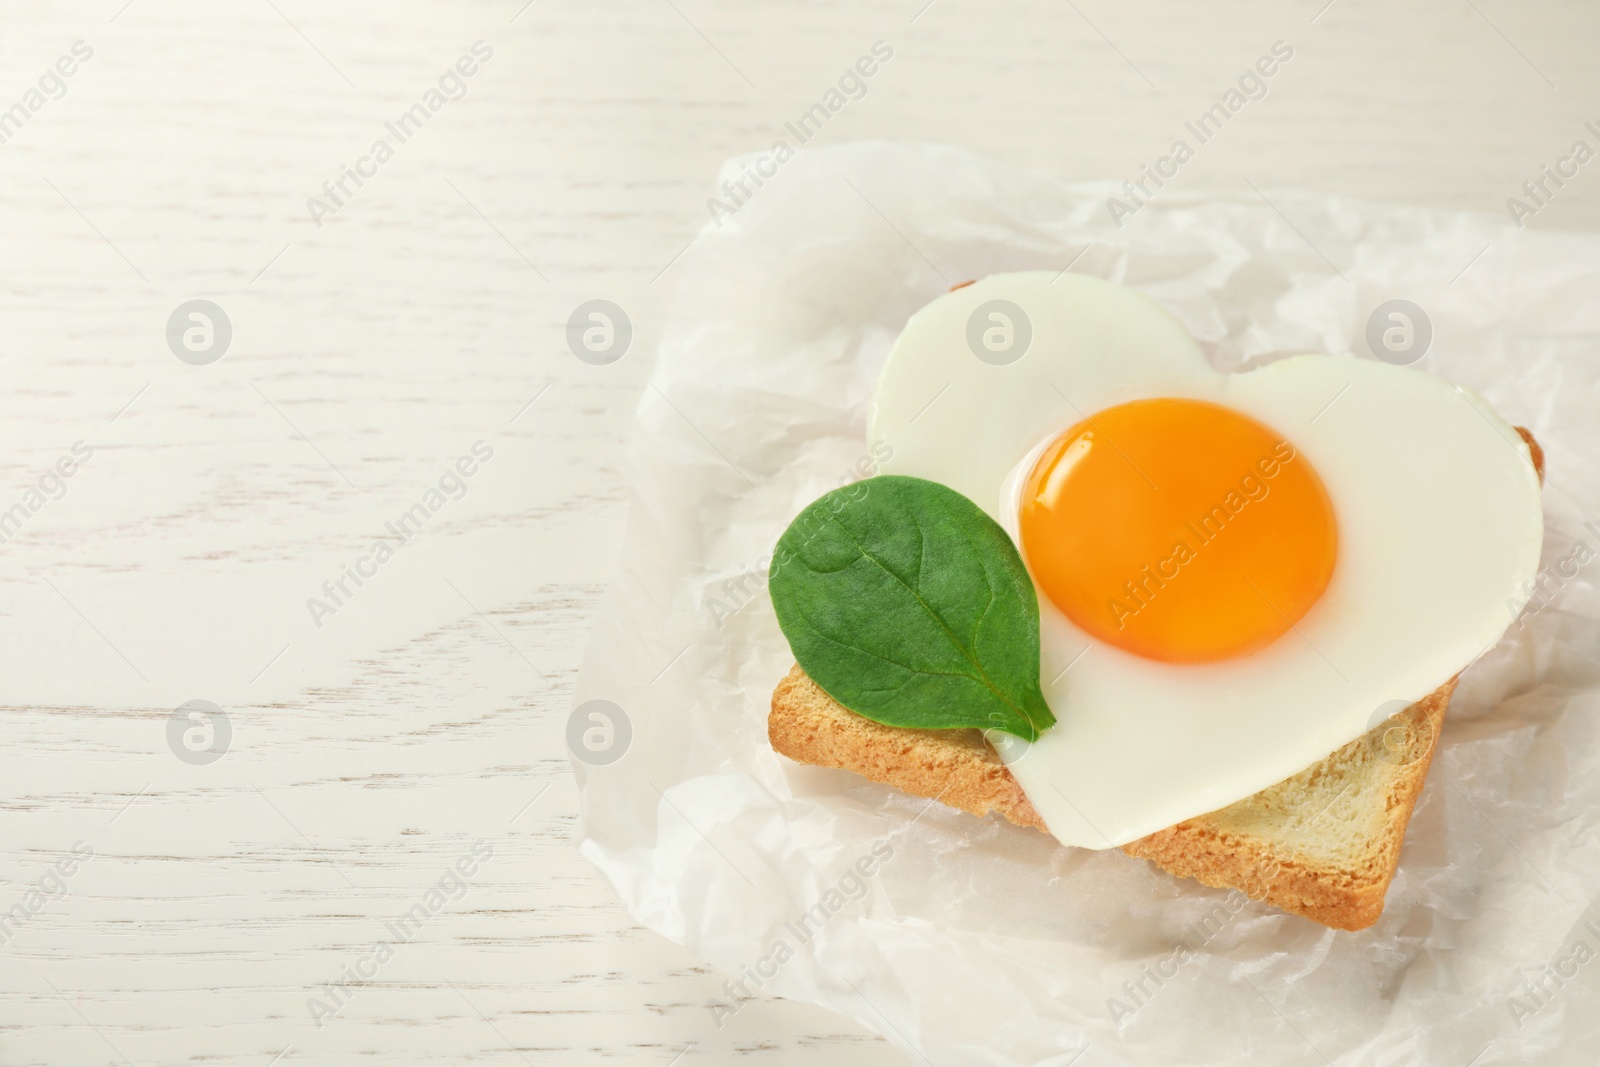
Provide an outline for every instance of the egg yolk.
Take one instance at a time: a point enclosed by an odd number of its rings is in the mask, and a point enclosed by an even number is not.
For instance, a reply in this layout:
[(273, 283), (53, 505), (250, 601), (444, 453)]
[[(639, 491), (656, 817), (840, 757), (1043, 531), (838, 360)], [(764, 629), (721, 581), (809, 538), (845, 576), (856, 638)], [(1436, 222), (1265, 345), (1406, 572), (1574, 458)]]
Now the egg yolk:
[(1334, 570), (1338, 532), (1329, 496), (1309, 461), (1277, 432), (1250, 418), (1210, 402), (1163, 398), (1130, 402), (1101, 411), (1064, 432), (1047, 446), (1026, 478), (1021, 497), (1019, 529), (1025, 559), (1038, 587), (1072, 622), (1096, 638), (1140, 656), (1175, 663), (1209, 662), (1247, 654), (1267, 646), (1293, 627), (1323, 593)]

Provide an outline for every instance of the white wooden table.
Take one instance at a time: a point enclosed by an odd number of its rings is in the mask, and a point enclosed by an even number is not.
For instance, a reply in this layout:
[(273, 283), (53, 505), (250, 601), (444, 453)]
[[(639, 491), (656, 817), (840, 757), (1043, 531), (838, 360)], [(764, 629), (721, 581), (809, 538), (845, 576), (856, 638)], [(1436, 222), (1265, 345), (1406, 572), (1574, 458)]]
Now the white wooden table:
[[(1069, 180), (1136, 176), (1277, 40), (1295, 50), (1260, 100), (1205, 145), (1177, 180), (1189, 188), (1299, 187), (1496, 213), (1568, 150), (1600, 116), (1599, 9), (1495, 0), (1254, 2), (1206, 11), (1182, 3), (864, 2), (353, 0), (18, 0), (0, 18), (0, 115), (0, 441), (0, 722), (5, 732), (0, 837), (0, 1063), (693, 1063), (903, 1063), (883, 1041), (817, 1008), (775, 1001), (752, 1004), (720, 1031), (707, 1008), (722, 979), (632, 921), (569, 845), (577, 809), (562, 738), (573, 674), (593, 606), (615, 562), (625, 505), (621, 444), (643, 384), (680, 253), (707, 218), (711, 180), (724, 157), (763, 149), (880, 39), (894, 55), (820, 135), (825, 144), (866, 136), (951, 141)], [(567, 316), (593, 297), (625, 307), (636, 333), (620, 362), (590, 366), (566, 348)], [(178, 358), (166, 335), (175, 308), (212, 300), (232, 327), (226, 352), (202, 366)], [(1531, 226), (1600, 227), (1600, 163), (1549, 192)], [(176, 708), (196, 699), (223, 708), (228, 728), (204, 716), (170, 727)], [(417, 530), (402, 540), (386, 528), (409, 513)], [(388, 130), (419, 102), (413, 129)]]

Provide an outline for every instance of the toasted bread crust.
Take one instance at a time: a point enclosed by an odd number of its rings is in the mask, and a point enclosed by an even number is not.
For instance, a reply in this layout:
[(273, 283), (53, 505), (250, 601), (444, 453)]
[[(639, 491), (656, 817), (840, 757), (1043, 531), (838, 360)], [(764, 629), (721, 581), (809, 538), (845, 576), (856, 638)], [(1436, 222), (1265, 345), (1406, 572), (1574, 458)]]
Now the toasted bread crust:
[[(1122, 846), (1123, 852), (1212, 887), (1229, 887), (1332, 928), (1359, 931), (1377, 922), (1397, 866), (1405, 831), (1432, 760), (1456, 678), (1452, 678), (1404, 712), (1290, 778), (1226, 808), (1178, 824)], [(940, 731), (889, 727), (864, 718), (836, 703), (796, 665), (773, 691), (768, 735), (774, 750), (799, 762), (843, 769), (981, 817), (995, 812), (1017, 825), (1048, 832), (1044, 822), (999, 757), (976, 730)], [(1363, 837), (1356, 855), (1331, 862), (1304, 849), (1313, 828), (1323, 818), (1359, 821)], [(1544, 452), (1526, 429), (1518, 427), (1542, 480)], [(1350, 806), (1334, 810), (1348, 795), (1355, 807), (1353, 820)], [(1404, 744), (1395, 747), (1396, 728)]]
[[(1191, 877), (1209, 886), (1238, 888), (1254, 898), (1337, 929), (1358, 930), (1375, 923), (1397, 864), (1405, 829), (1426, 775), (1455, 679), (1450, 680), (1419, 703), (1294, 777), (1221, 811), (1191, 819), (1123, 846), (1128, 855), (1149, 860), (1179, 877)], [(1044, 822), (999, 757), (976, 730), (948, 731), (918, 730), (886, 726), (859, 716), (836, 703), (796, 665), (774, 690), (768, 733), (774, 750), (799, 762), (843, 769), (981, 817), (995, 812), (1016, 825), (1048, 832)], [(1302, 854), (1291, 842), (1239, 827), (1239, 807), (1280, 810), (1295, 804), (1288, 796), (1323, 796), (1329, 805), (1351, 788), (1361, 789), (1363, 805), (1382, 805), (1381, 828), (1374, 834), (1358, 864), (1348, 868), (1328, 865)], [(1413, 740), (1394, 767), (1373, 759), (1398, 721)]]
[(770, 742), (776, 751), (802, 763), (853, 770), (873, 781), (894, 786), (910, 794), (937, 799), (950, 806), (980, 817), (995, 811), (1019, 826), (1048, 830), (1021, 787), (978, 730), (921, 730), (886, 726), (856, 714), (835, 702), (796, 665), (774, 690), (768, 724)]
[[(1382, 913), (1386, 892), (1397, 868), (1405, 831), (1428, 771), (1456, 678), (1452, 679), (1406, 711), (1286, 781), (1220, 811), (1186, 821), (1123, 846), (1127, 855), (1148, 859), (1177, 876), (1193, 878), (1208, 886), (1240, 888), (1252, 897), (1337, 929), (1358, 930), (1374, 924)], [(1228, 816), (1237, 809), (1269, 810), (1282, 807), (1285, 796), (1315, 796), (1331, 805), (1346, 788), (1362, 789), (1361, 803), (1382, 806), (1381, 820), (1355, 865), (1345, 867), (1324, 865), (1300, 853), (1292, 843), (1230, 828)], [(1385, 751), (1384, 737), (1398, 722), (1413, 741), (1399, 765), (1371, 771), (1372, 753)], [(1308, 782), (1321, 788), (1304, 789)]]

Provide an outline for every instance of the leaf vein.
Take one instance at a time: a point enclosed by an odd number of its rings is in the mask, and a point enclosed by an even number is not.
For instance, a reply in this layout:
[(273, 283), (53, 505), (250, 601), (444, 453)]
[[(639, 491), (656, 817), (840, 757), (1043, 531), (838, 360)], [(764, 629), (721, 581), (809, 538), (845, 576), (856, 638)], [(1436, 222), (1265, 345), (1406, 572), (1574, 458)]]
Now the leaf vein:
[[(923, 597), (918, 589), (909, 584), (882, 560), (869, 551), (835, 516), (829, 516), (829, 521), (836, 525), (864, 557), (877, 566), (901, 585), (938, 624), (956, 650), (973, 668), (973, 678), (988, 689), (1001, 703), (1015, 711), (1023, 720), (1031, 723), (1032, 719), (1025, 710), (997, 687), (972, 651), (968, 649), (941, 614)], [(923, 544), (919, 528), (919, 564)]]

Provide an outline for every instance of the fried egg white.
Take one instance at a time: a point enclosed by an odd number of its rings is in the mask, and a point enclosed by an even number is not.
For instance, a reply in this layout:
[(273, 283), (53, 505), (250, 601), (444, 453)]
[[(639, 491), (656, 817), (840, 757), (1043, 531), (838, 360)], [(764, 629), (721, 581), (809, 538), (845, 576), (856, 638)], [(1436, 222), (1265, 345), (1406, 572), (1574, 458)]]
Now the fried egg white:
[(1088, 276), (1031, 272), (993, 276), (940, 297), (912, 317), (889, 356), (874, 396), (868, 433), (893, 451), (883, 471), (938, 481), (972, 498), (1018, 541), (1040, 597), (1042, 685), (1058, 722), (1030, 746), (1014, 739), (1003, 746), (1009, 767), (1054, 835), (1071, 846), (1110, 848), (1235, 802), (1290, 776), (1368, 731), (1378, 710), (1419, 700), (1495, 643), (1523, 605), (1537, 570), (1542, 534), (1539, 481), (1526, 443), (1479, 396), (1420, 370), (1353, 358), (1306, 354), (1232, 376), (1215, 371), (1181, 323), (1143, 294)]

